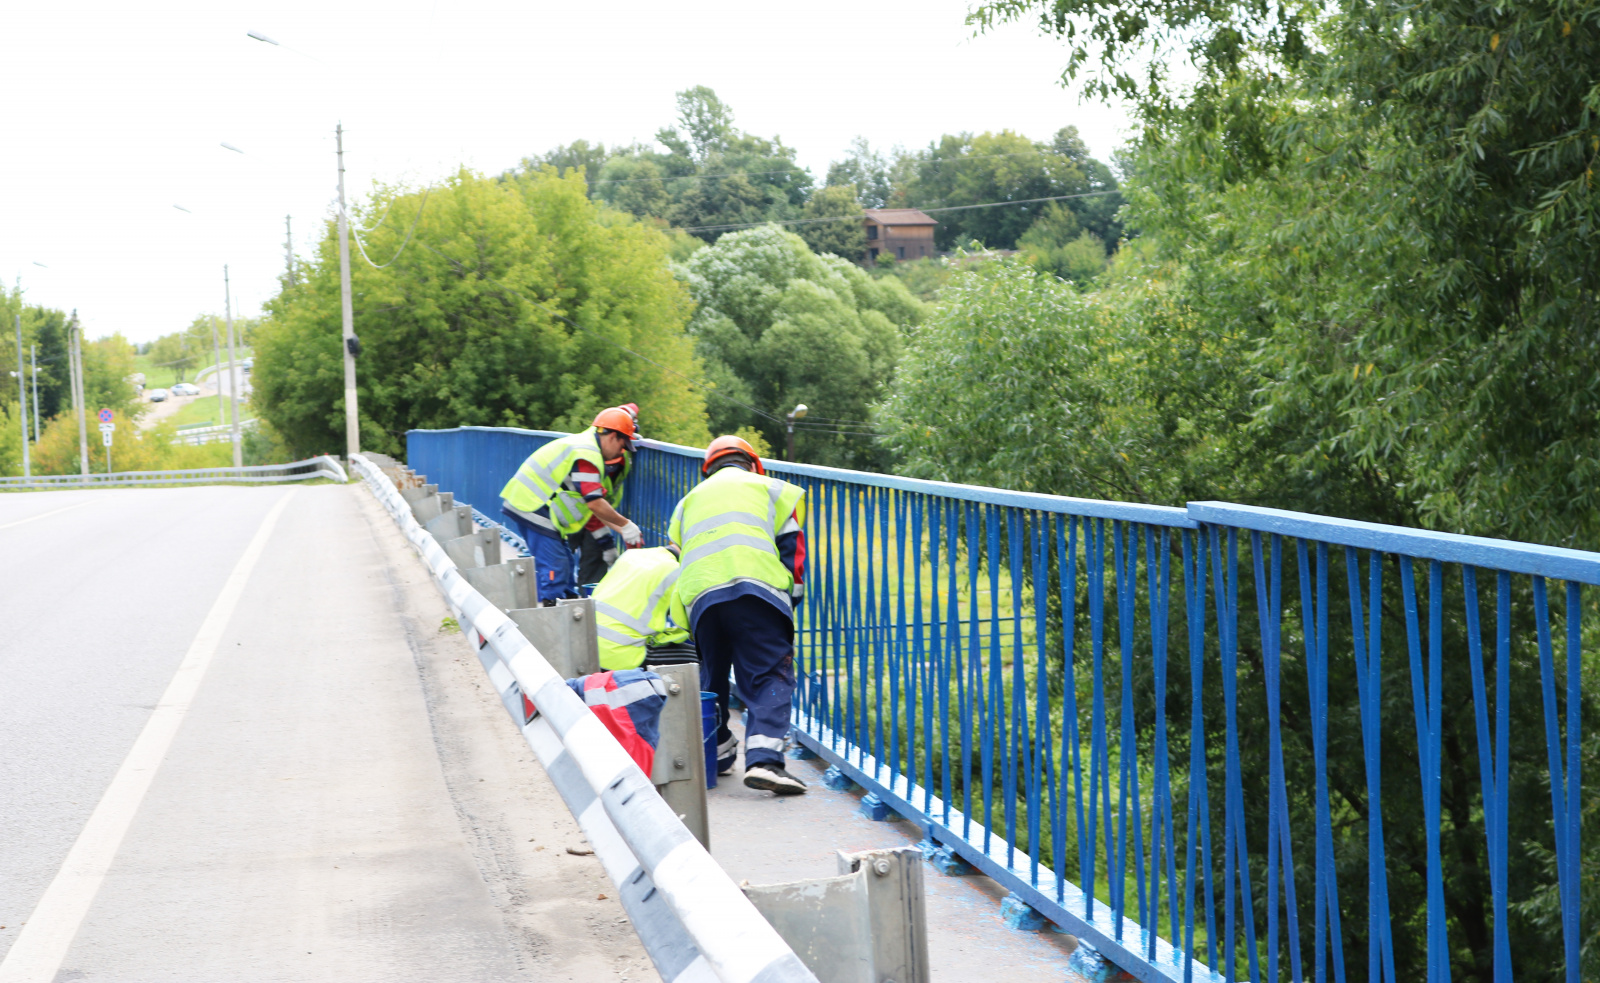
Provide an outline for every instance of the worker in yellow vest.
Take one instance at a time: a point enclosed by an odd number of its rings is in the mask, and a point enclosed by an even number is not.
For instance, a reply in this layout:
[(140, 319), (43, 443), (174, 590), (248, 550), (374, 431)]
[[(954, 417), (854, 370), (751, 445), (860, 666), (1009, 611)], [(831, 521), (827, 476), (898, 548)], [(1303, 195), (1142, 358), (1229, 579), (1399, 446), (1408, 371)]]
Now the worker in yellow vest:
[[(596, 516), (591, 516), (583, 529), (567, 538), (578, 557), (577, 582), (580, 586), (599, 583), (617, 559), (616, 538), (612, 529)], [(617, 456), (606, 460), (602, 479), (606, 500), (620, 512), (627, 480), (633, 461), (633, 448), (641, 436), (638, 426), (638, 406), (629, 402), (616, 408), (627, 413), (635, 426), (630, 446)]]
[(642, 665), (694, 661), (691, 648), (684, 644), (689, 638), (689, 620), (676, 588), (680, 573), (677, 546), (628, 550), (620, 556), (592, 593), (599, 647), (599, 665), (602, 670), (633, 669)]
[(558, 598), (577, 596), (573, 552), (566, 538), (581, 531), (592, 516), (617, 533), (628, 546), (643, 546), (643, 535), (637, 524), (621, 515), (607, 500), (604, 462), (619, 457), (630, 448), (635, 430), (632, 418), (624, 409), (613, 407), (599, 412), (591, 429), (547, 442), (526, 459), (502, 491), (502, 512), (518, 526), (536, 563), (538, 601), (543, 604), (554, 604)]
[(766, 475), (759, 455), (744, 439), (723, 435), (709, 445), (702, 466), (703, 480), (678, 503), (669, 526), (669, 539), (682, 550), (677, 588), (699, 651), (702, 689), (716, 694), (719, 716), (718, 773), (727, 773), (735, 763), (738, 746), (727, 724), (730, 669), (749, 712), (745, 741), (745, 785), (783, 795), (804, 793), (807, 785), (786, 771), (783, 754), (790, 727), (790, 705), (795, 686), (793, 662), (793, 612), (803, 596), (805, 492), (800, 487)]

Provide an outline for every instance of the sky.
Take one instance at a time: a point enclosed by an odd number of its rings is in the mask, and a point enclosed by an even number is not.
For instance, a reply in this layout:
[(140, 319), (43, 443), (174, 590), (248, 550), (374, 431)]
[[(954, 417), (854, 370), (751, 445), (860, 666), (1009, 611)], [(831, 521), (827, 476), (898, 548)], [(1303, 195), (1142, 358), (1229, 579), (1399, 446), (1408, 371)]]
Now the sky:
[(276, 291), (285, 262), (285, 216), (292, 216), (295, 251), (304, 256), (336, 209), (335, 123), (345, 124), (346, 191), (352, 202), (369, 196), (375, 183), (425, 185), (464, 167), (497, 174), (530, 155), (580, 138), (608, 144), (647, 140), (674, 120), (676, 91), (707, 84), (732, 107), (740, 129), (785, 140), (819, 181), (859, 134), (878, 147), (922, 147), (943, 133), (1010, 129), (1039, 140), (1073, 124), (1102, 160), (1126, 139), (1128, 120), (1122, 108), (1084, 101), (1059, 83), (1066, 50), (1028, 24), (1013, 24), (976, 38), (964, 23), (968, 0), (906, 0), (893, 4), (819, 0), (801, 7), (727, 0), (680, 3), (439, 2), (435, 0), (244, 0), (240, 2), (72, 3), (12, 0), (7, 9), (7, 51), (0, 63), (0, 92), (6, 93), (0, 171), (0, 276), (33, 303), (77, 311), (91, 338), (117, 332), (138, 343), (180, 329), (201, 313), (224, 313), (223, 265), (228, 265), (234, 314), (254, 316)]

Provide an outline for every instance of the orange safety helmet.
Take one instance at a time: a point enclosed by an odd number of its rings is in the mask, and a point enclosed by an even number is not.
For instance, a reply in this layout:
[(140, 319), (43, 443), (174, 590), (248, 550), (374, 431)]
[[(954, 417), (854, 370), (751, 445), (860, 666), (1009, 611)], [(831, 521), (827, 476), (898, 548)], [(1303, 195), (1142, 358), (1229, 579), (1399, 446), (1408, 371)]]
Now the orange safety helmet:
[(764, 467), (760, 457), (752, 446), (742, 438), (731, 435), (725, 435), (717, 438), (711, 442), (706, 451), (702, 467), (702, 474), (708, 474), (713, 463), (718, 459), (734, 453), (742, 453), (749, 457), (757, 474), (765, 475)]
[(610, 407), (600, 411), (593, 422), (593, 426), (618, 432), (631, 442), (636, 432), (635, 419), (625, 409), (618, 407)]

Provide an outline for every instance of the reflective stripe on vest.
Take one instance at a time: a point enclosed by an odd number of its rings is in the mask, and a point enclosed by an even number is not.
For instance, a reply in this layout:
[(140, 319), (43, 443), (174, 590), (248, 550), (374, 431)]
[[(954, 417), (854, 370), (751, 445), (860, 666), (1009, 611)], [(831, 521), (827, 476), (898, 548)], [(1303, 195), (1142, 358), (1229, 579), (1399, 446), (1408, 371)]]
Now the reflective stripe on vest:
[(603, 476), (604, 463), (596, 432), (590, 430), (549, 441), (525, 460), (514, 477), (502, 489), (501, 496), (510, 507), (520, 512), (531, 514), (548, 505), (554, 526), (563, 534), (576, 533), (586, 524), (591, 514), (581, 497), (563, 485), (579, 460), (590, 462)]
[(646, 644), (665, 645), (688, 639), (687, 619), (677, 598), (676, 589), (681, 570), (677, 559), (667, 548), (629, 549), (620, 557), (596, 588), (594, 594), (596, 630), (600, 640), (600, 664), (603, 669), (632, 668), (642, 663)]
[(674, 515), (668, 536), (683, 548), (678, 593), (687, 609), (706, 591), (739, 581), (755, 581), (786, 597), (793, 584), (793, 574), (783, 566), (775, 540), (779, 526), (804, 506), (804, 489), (781, 480), (729, 467), (717, 471), (688, 492)]

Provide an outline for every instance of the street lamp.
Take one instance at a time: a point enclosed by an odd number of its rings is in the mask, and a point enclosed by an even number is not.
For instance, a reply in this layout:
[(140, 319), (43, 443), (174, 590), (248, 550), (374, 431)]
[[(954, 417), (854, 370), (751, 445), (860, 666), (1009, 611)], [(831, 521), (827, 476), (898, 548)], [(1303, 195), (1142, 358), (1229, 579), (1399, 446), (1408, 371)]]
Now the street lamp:
[[(336, 125), (336, 148), (338, 179), (338, 229), (341, 294), (341, 317), (345, 398), (346, 443), (347, 459), (359, 452), (359, 426), (355, 359), (362, 349), (353, 329), (353, 305), (351, 289), (349, 248), (349, 223), (346, 207), (344, 180), (345, 171), (343, 154), (342, 121)], [(272, 45), (295, 49), (258, 32), (248, 30), (247, 37)], [(320, 59), (296, 51), (304, 56), (320, 63)]]
[(804, 418), (808, 412), (808, 407), (802, 403), (796, 405), (793, 410), (786, 414), (787, 434), (787, 451), (786, 460), (793, 463), (795, 459), (794, 428), (795, 421)]

